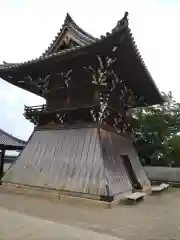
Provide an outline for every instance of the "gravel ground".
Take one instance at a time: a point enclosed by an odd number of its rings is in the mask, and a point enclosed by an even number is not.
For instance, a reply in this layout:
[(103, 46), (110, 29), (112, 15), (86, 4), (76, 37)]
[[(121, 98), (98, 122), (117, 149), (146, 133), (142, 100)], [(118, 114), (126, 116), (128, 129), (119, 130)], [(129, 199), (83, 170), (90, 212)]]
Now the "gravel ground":
[(118, 240), (118, 238), (108, 236), (108, 235), (96, 233), (92, 231), (62, 224), (40, 219), (35, 217), (28, 216), (24, 214), (20, 214), (13, 211), (10, 211), (1, 207), (0, 208), (0, 239), (3, 240), (11, 240), (9, 239), (16, 240), (50, 240), (48, 239), (55, 240), (85, 240), (83, 239), (92, 240)]
[(53, 221), (58, 222), (83, 229), (94, 231), (94, 232), (127, 240), (180, 240), (180, 189), (176, 188), (170, 188), (157, 195), (146, 196), (143, 202), (136, 205), (120, 205), (110, 209), (100, 209), (99, 207), (89, 208), (87, 206), (71, 205), (56, 201), (54, 202), (42, 199), (34, 198), (26, 196), (12, 194), (8, 194), (0, 192), (0, 206), (13, 210), (17, 212)]

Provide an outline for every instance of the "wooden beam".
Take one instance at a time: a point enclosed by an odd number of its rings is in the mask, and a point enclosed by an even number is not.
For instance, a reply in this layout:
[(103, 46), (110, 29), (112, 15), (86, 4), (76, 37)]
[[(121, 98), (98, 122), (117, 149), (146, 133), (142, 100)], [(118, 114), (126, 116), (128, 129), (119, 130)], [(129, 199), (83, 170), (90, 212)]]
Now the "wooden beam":
[(5, 149), (1, 150), (0, 161), (0, 184), (1, 186), (2, 182), (1, 180), (3, 176), (4, 172), (4, 162), (5, 150), (3, 150)]

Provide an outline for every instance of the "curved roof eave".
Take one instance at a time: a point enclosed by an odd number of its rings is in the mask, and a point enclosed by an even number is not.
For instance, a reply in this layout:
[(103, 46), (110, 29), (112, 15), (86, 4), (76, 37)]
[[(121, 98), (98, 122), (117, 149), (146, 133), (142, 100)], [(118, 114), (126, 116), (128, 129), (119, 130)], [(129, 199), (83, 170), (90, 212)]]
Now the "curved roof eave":
[(94, 37), (93, 36), (86, 32), (76, 24), (68, 12), (64, 21), (64, 23), (54, 39), (49, 46), (44, 52), (42, 55), (43, 56), (48, 55), (49, 53), (54, 47), (60, 38), (63, 34), (63, 33), (66, 28), (73, 32), (74, 34), (78, 39), (84, 43), (94, 42), (98, 39)]
[[(36, 63), (40, 63), (44, 61), (48, 60), (52, 58), (57, 58), (61, 61), (83, 54), (88, 51), (89, 48), (93, 48), (94, 45), (99, 44), (104, 41), (108, 41), (108, 38), (121, 31), (126, 28), (128, 32), (129, 37), (128, 37), (134, 50), (136, 57), (144, 69), (148, 77), (148, 81), (151, 82), (152, 87), (156, 93), (157, 97), (158, 100), (153, 103), (154, 105), (163, 101), (163, 99), (154, 81), (145, 64), (135, 43), (135, 41), (132, 35), (131, 31), (128, 26), (128, 22), (127, 15), (129, 13), (125, 13), (125, 16), (118, 22), (116, 26), (110, 33), (106, 33), (106, 35), (101, 37), (100, 39), (96, 39), (96, 41), (83, 46), (79, 46), (69, 49), (64, 50), (59, 52), (48, 55), (42, 56), (40, 58), (34, 59), (30, 61), (15, 65), (6, 66), (4, 70), (8, 72), (8, 70), (16, 71), (20, 67), (24, 67), (36, 64)], [(3, 68), (2, 70), (0, 69), (3, 72)]]
[[(95, 38), (94, 37), (95, 41), (87, 43), (86, 45), (80, 46), (76, 46), (69, 49), (66, 49), (59, 52), (53, 53), (48, 55), (44, 54), (37, 58), (29, 60), (24, 62), (18, 63), (8, 63), (4, 61), (4, 65), (0, 65), (0, 70), (3, 69), (8, 70), (15, 69), (31, 64), (39, 62), (39, 61), (49, 59), (54, 57), (57, 56), (57, 57), (62, 55), (78, 51), (80, 51), (89, 47), (97, 43), (100, 43), (105, 40), (109, 37), (113, 35), (117, 32), (122, 30), (124, 28), (128, 27), (128, 23), (126, 13), (125, 14), (125, 15), (116, 25), (110, 32), (106, 32), (106, 34), (101, 36), (100, 38)], [(68, 16), (70, 15), (68, 14), (67, 14)]]
[[(49, 55), (49, 53), (54, 47), (63, 34), (65, 30), (65, 29), (69, 29), (76, 38), (81, 42), (82, 42), (81, 46), (95, 42), (99, 39), (92, 36), (92, 35), (86, 32), (81, 28), (77, 25), (70, 15), (71, 14), (67, 13), (63, 24), (56, 36), (52, 41), (46, 50), (42, 53), (40, 57), (35, 59), (39, 59), (48, 55)], [(3, 60), (3, 64), (0, 65), (0, 69), (17, 66), (17, 65), (21, 64), (20, 65), (23, 63), (11, 63), (4, 61)]]

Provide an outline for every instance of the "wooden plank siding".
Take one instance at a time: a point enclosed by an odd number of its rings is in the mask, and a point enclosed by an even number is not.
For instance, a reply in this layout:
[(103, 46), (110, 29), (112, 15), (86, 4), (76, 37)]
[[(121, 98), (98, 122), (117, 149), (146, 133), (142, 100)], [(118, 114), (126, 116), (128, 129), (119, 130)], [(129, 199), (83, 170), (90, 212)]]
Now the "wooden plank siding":
[(35, 130), (28, 142), (28, 143), (16, 161), (5, 174), (3, 178), (3, 182), (9, 182), (17, 184), (37, 187), (41, 187), (75, 192), (100, 196), (113, 196), (123, 192), (132, 190), (132, 186), (130, 182), (121, 158), (120, 156), (122, 152), (130, 153), (130, 156), (133, 157), (132, 164), (139, 179), (142, 185), (148, 181), (131, 142), (116, 134), (101, 129), (100, 131), (95, 127), (93, 128), (51, 130)]
[(109, 186), (111, 193), (113, 196), (119, 193), (121, 193), (132, 190), (132, 187), (125, 169), (121, 160), (120, 154), (121, 142), (120, 143), (119, 138), (117, 139), (113, 139), (114, 135), (118, 135), (111, 132), (107, 132), (107, 131), (101, 129), (100, 132), (102, 148), (104, 161), (104, 165)]
[(104, 173), (103, 162), (101, 155), (99, 140), (96, 128), (86, 128), (84, 129), (51, 130), (35, 131), (24, 150), (19, 157), (14, 165), (9, 170), (4, 177), (2, 181), (26, 185), (45, 187), (63, 190), (67, 190), (91, 194), (104, 195), (105, 191), (104, 182), (105, 177)]
[[(103, 141), (106, 141), (107, 148), (111, 148), (111, 156), (113, 156), (114, 160), (121, 162), (121, 176), (124, 176), (125, 178), (124, 167), (122, 163), (122, 158), (121, 160), (120, 155), (126, 155), (128, 156), (130, 160), (134, 171), (136, 175), (138, 180), (142, 186), (145, 190), (151, 189), (151, 185), (149, 180), (143, 167), (141, 164), (135, 148), (133, 144), (132, 139), (125, 137), (119, 135), (114, 133), (105, 131), (106, 130), (101, 129), (101, 134)], [(123, 187), (124, 189), (129, 187), (126, 185), (125, 184), (126, 181), (124, 179), (124, 183)], [(110, 140), (105, 140), (105, 139), (109, 139)]]

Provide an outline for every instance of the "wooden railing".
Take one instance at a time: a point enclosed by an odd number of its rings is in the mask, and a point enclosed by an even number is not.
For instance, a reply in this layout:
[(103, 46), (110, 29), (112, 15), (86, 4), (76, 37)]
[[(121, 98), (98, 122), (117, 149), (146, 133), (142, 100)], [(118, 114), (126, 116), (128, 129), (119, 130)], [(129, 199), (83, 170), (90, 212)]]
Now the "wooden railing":
[(81, 104), (73, 106), (71, 105), (66, 104), (68, 105), (59, 106), (59, 108), (49, 108), (47, 105), (43, 104), (45, 105), (31, 106), (29, 107), (25, 105), (24, 110), (25, 110), (25, 114), (37, 113), (46, 112), (56, 112), (68, 109), (69, 110), (74, 110), (82, 108), (87, 108), (94, 107), (98, 105), (99, 104), (96, 103), (92, 104)]
[(26, 113), (40, 112), (47, 111), (48, 110), (47, 105), (43, 104), (45, 105), (31, 106), (29, 107), (25, 105), (24, 109)]

